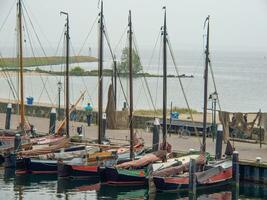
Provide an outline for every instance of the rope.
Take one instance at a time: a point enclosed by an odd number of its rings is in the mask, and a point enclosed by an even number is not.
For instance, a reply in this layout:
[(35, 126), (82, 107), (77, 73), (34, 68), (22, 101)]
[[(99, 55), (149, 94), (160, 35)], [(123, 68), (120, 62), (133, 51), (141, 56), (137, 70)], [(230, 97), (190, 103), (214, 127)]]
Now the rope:
[[(82, 81), (85, 88), (86, 92), (88, 95), (91, 102), (92, 102), (92, 97), (89, 92), (89, 90), (85, 83), (84, 77), (82, 75), (81, 79), (82, 77)], [(71, 41), (70, 40), (70, 45), (72, 50), (75, 57), (76, 62), (77, 62), (76, 58), (76, 54), (74, 48), (74, 47)], [(78, 66), (81, 66), (79, 64), (78, 62)], [(72, 89), (73, 91), (73, 86)], [(98, 83), (97, 84), (98, 86)], [(73, 100), (74, 102), (74, 99)]]
[[(159, 75), (160, 66), (161, 56), (162, 50), (161, 52), (162, 46), (162, 44), (163, 40), (161, 40), (160, 45), (158, 59), (158, 69), (157, 74)], [(158, 91), (159, 81), (159, 77), (157, 77), (157, 81), (156, 92), (156, 105), (157, 105)]]
[(91, 34), (92, 31), (97, 21), (98, 17), (99, 16), (97, 16), (94, 21), (93, 24), (90, 29), (82, 45), (82, 46), (78, 52), (78, 55), (80, 55), (82, 50), (83, 50), (84, 47), (86, 42), (87, 42), (88, 39)]
[(14, 1), (10, 9), (9, 8), (8, 14), (5, 18), (0, 28), (0, 32), (1, 32), (6, 23), (8, 18), (9, 18), (10, 15), (12, 10), (13, 10), (13, 8), (16, 3), (16, 1)]
[[(150, 90), (147, 80), (148, 79), (144, 76), (143, 76), (145, 83), (146, 88), (148, 92), (151, 103), (154, 110), (154, 112), (156, 112), (156, 108), (154, 103), (153, 100), (152, 94), (151, 94)], [(134, 33), (133, 34), (133, 44), (135, 45), (133, 45), (136, 52), (139, 57), (140, 58), (139, 53), (140, 51), (139, 52), (136, 40), (136, 37)], [(142, 68), (142, 72), (144, 75), (144, 71)], [(141, 60), (141, 58), (140, 61), (140, 62), (143, 67)]]
[[(22, 4), (23, 6), (30, 23), (31, 26), (33, 30), (39, 45), (40, 45), (42, 51), (46, 59), (47, 59), (47, 56), (45, 51), (37, 34), (34, 26), (32, 22), (30, 17), (29, 16), (27, 9), (24, 4), (23, 2)], [(40, 73), (39, 75), (43, 84), (43, 89), (45, 90), (49, 100), (53, 107), (54, 106), (55, 106), (52, 100), (46, 87), (46, 84), (48, 80), (48, 76), (44, 82), (42, 75)], [(33, 48), (31, 42), (30, 43), (32, 50), (32, 52), (35, 59), (35, 53), (34, 55)], [(26, 20), (23, 12), (23, 16), (25, 23), (25, 28), (27, 28), (26, 24)], [(29, 40), (31, 40), (30, 37)], [(51, 89), (52, 91), (52, 88)]]
[[(111, 54), (113, 62), (115, 62), (115, 57), (111, 47), (110, 42), (106, 28), (105, 23), (105, 17), (104, 19), (104, 29), (105, 27), (104, 34), (105, 38), (108, 45), (109, 50)], [(118, 70), (116, 75), (119, 81), (119, 83), (121, 87), (123, 94), (125, 100), (128, 107), (129, 107), (129, 102), (128, 104), (127, 96), (124, 89), (123, 84), (122, 84), (120, 76)], [(121, 36), (120, 40), (121, 42), (121, 38), (122, 38)]]
[[(182, 81), (180, 77), (180, 75), (177, 64), (176, 63), (173, 51), (171, 44), (169, 40), (169, 35), (167, 41), (167, 42), (172, 60), (175, 67), (176, 72), (178, 77), (179, 83), (184, 97), (187, 107), (188, 110), (190, 115), (191, 120), (194, 124), (194, 121), (192, 111), (190, 108), (188, 100), (184, 89)], [(194, 128), (194, 129), (198, 139), (199, 143), (202, 144), (200, 138), (199, 139), (199, 134), (197, 129), (195, 125)]]

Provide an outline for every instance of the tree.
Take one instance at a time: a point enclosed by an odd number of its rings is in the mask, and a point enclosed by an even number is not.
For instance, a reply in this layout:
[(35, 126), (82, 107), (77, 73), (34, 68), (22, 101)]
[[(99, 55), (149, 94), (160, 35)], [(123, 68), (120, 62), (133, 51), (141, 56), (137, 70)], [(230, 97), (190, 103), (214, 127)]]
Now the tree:
[[(129, 49), (130, 48), (126, 47), (122, 50), (121, 62), (119, 63), (117, 68), (119, 73), (123, 74), (127, 74), (129, 73), (128, 60), (128, 53)], [(139, 55), (133, 49), (132, 53), (133, 69), (133, 74), (135, 75), (139, 73), (139, 72), (143, 70), (143, 66), (141, 64)]]
[(83, 75), (85, 72), (86, 71), (82, 68), (78, 66), (76, 67), (72, 69), (71, 68), (70, 74), (75, 75)]

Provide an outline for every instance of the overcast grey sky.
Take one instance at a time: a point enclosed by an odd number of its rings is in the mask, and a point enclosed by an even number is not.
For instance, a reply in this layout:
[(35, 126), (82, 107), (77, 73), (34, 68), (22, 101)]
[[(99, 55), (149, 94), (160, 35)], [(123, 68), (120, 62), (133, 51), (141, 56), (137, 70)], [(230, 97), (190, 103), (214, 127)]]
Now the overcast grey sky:
[[(140, 49), (152, 49), (161, 26), (163, 17), (162, 6), (166, 4), (167, 10), (167, 19), (169, 33), (172, 43), (173, 48), (178, 49), (202, 49), (203, 39), (203, 23), (208, 14), (211, 16), (211, 49), (216, 50), (226, 50), (228, 49), (236, 51), (244, 50), (253, 51), (263, 51), (267, 52), (267, 0), (104, 0), (104, 14), (112, 46), (117, 43), (127, 24), (128, 9), (132, 10), (134, 30), (137, 37), (137, 41)], [(32, 14), (32, 19), (36, 26), (44, 45), (47, 45), (44, 38), (44, 34), (48, 39), (52, 46), (56, 46), (63, 28), (64, 18), (59, 15), (60, 10), (69, 12), (70, 16), (71, 35), (72, 43), (76, 46), (80, 46), (93, 23), (99, 11), (97, 5), (99, 0), (24, 0), (27, 7)], [(12, 46), (14, 42), (15, 9), (14, 8), (7, 23), (0, 33), (0, 48), (4, 46)], [(0, 27), (3, 22), (12, 4), (14, 4), (15, 0), (0, 0)], [(97, 39), (96, 26), (95, 30), (88, 41), (88, 45), (95, 46)], [(41, 28), (37, 28), (40, 24)]]

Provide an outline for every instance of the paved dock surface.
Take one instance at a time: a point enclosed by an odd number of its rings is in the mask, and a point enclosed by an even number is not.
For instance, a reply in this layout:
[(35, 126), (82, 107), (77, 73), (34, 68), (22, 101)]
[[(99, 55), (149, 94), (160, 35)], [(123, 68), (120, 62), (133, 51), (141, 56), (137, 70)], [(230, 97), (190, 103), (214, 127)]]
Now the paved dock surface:
[[(235, 148), (239, 152), (241, 160), (246, 160), (255, 161), (257, 157), (261, 157), (263, 162), (267, 162), (267, 145), (263, 144), (261, 149), (259, 144), (246, 143), (242, 142), (234, 142)], [(169, 135), (168, 133), (167, 141), (172, 145), (173, 150), (182, 151), (187, 151), (191, 148), (198, 150), (200, 148), (200, 144), (201, 138), (197, 137), (181, 137), (177, 135), (173, 134)], [(71, 135), (77, 135), (76, 131), (77, 127), (83, 125), (86, 137), (86, 138), (91, 139), (97, 139), (97, 133), (98, 129), (96, 125), (93, 125), (89, 127), (86, 124), (77, 122), (70, 122), (71, 130)], [(126, 139), (129, 139), (129, 130), (107, 130), (106, 133), (107, 138), (111, 138), (113, 142), (123, 143), (127, 143)], [(31, 124), (34, 124), (38, 132), (48, 133), (49, 125), (49, 119), (45, 118), (27, 117)], [(152, 132), (145, 130), (136, 130), (140, 136), (144, 139), (146, 146), (152, 146)], [(215, 141), (213, 142), (211, 138), (207, 138), (207, 151), (214, 155), (215, 151)], [(12, 115), (11, 122), (11, 128), (14, 129), (17, 127), (19, 120), (19, 115)], [(5, 123), (5, 114), (0, 114), (0, 128), (4, 129)], [(223, 144), (223, 153), (225, 149), (226, 145), (227, 144)]]

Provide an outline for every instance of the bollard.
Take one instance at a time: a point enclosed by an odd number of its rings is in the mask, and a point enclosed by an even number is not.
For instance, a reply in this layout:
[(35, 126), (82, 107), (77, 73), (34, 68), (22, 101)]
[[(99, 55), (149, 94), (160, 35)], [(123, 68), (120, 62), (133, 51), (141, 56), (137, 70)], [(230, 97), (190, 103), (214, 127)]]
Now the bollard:
[(235, 185), (237, 188), (238, 190), (239, 186), (239, 153), (236, 151), (234, 151), (232, 157), (232, 175), (233, 181)]
[(152, 149), (154, 151), (158, 151), (159, 149), (159, 137), (160, 123), (158, 118), (155, 118), (153, 126), (153, 134)]
[(124, 111), (127, 110), (127, 103), (125, 102), (123, 102), (123, 106), (122, 110)]
[(10, 103), (7, 105), (6, 116), (5, 129), (10, 129), (11, 119), (12, 108), (12, 104)]
[(191, 158), (190, 160), (189, 169), (189, 199), (196, 199), (196, 174), (195, 176), (196, 170), (196, 160)]
[(55, 133), (56, 121), (56, 109), (55, 108), (51, 108), (53, 109), (51, 110), (49, 120), (50, 118), (49, 129), (49, 133), (55, 134), (53, 133)]
[(20, 134), (16, 134), (15, 136), (14, 143), (14, 152), (15, 152), (21, 149), (21, 138)]
[(257, 166), (254, 167), (254, 174), (253, 178), (254, 180), (252, 181), (257, 182), (259, 182), (257, 183), (261, 182), (260, 171), (260, 167), (261, 159), (263, 158), (259, 157), (256, 157), (256, 162)]
[(4, 157), (5, 160), (3, 166), (6, 168), (15, 168), (16, 166), (16, 154), (11, 152), (7, 153), (4, 155)]
[(222, 127), (220, 126), (218, 126), (218, 130), (216, 135), (216, 139), (215, 154), (215, 159), (217, 160), (221, 159), (222, 154), (222, 150), (223, 134)]
[(107, 122), (106, 117), (106, 113), (103, 113), (102, 118), (102, 123), (103, 129), (102, 130), (103, 132), (101, 134), (101, 141), (104, 141), (106, 138), (106, 128)]

